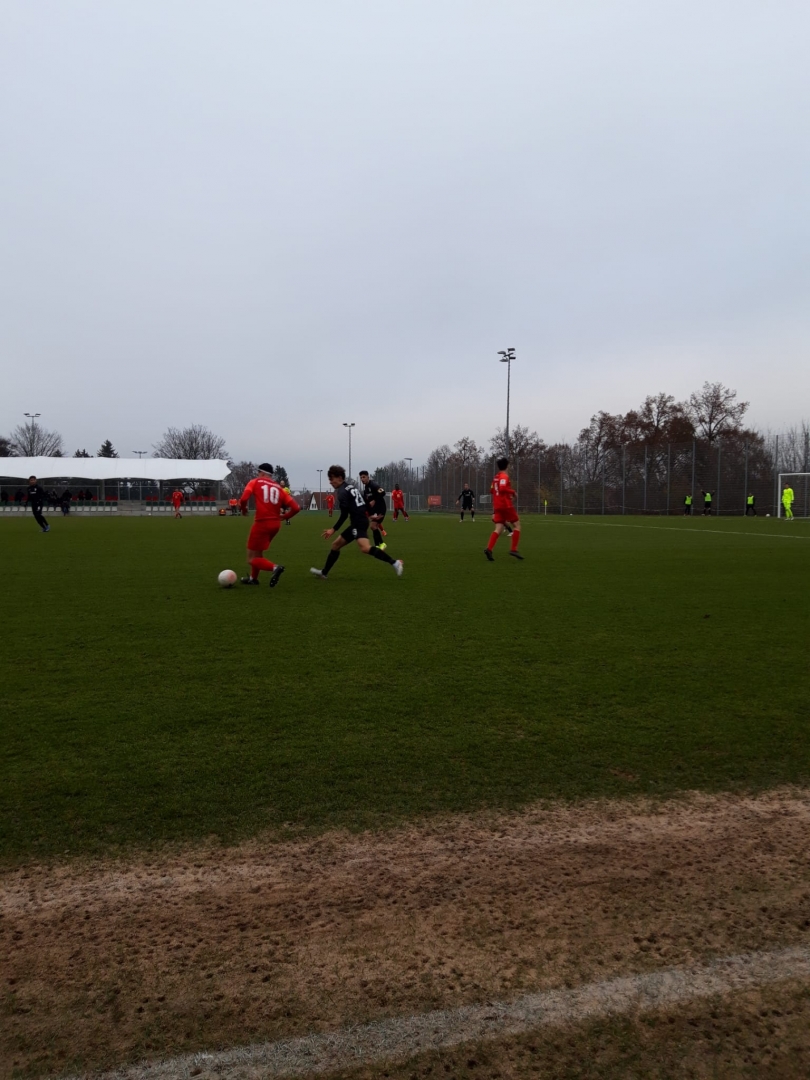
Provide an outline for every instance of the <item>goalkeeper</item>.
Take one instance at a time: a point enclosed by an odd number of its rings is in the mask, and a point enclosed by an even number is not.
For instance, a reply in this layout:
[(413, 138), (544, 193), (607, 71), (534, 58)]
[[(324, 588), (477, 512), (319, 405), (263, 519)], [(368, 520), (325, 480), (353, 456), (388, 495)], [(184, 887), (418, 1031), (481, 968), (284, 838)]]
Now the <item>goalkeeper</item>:
[(789, 520), (793, 519), (792, 505), (794, 500), (794, 493), (792, 488), (786, 484), (782, 493), (782, 504), (784, 511), (785, 518)]

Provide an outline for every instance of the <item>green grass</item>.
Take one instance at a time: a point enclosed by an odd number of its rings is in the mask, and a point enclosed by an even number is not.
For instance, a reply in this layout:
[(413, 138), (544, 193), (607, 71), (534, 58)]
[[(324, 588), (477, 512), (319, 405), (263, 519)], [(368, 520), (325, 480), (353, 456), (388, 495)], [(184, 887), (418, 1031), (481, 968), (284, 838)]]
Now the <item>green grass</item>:
[(247, 523), (239, 519), (53, 518), (51, 534), (42, 535), (30, 519), (0, 521), (0, 547), (4, 556), (3, 648), (0, 657), (0, 856), (7, 862), (54, 855), (105, 852), (214, 835), (228, 841), (271, 827), (313, 829), (376, 826), (439, 812), (515, 806), (538, 798), (672, 792), (686, 788), (749, 790), (809, 779), (810, 528), (769, 520), (530, 518), (524, 523), (523, 564), (507, 557), (504, 539), (491, 566), (481, 555), (490, 524), (424, 516), (389, 526), (390, 551), (407, 563), (404, 578), (354, 549), (346, 550), (327, 584), (309, 577), (308, 568), (322, 563), (324, 516), (304, 513), (280, 533), (272, 551), (288, 568), (279, 588), (219, 590), (215, 574), (227, 565), (241, 572)]

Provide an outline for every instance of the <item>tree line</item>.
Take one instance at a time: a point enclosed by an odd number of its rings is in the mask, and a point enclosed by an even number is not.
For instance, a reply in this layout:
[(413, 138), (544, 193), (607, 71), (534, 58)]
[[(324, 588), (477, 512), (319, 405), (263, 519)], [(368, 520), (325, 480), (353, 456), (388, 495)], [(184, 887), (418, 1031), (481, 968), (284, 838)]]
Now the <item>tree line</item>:
[[(698, 446), (703, 454), (721, 444), (727, 454), (744, 454), (756, 474), (778, 467), (786, 471), (807, 471), (809, 433), (806, 421), (777, 436), (747, 428), (744, 422), (750, 403), (738, 400), (737, 392), (721, 383), (706, 383), (682, 402), (664, 392), (647, 396), (641, 405), (621, 415), (599, 410), (572, 443), (547, 444), (537, 431), (517, 423), (508, 434), (500, 427), (485, 446), (465, 435), (452, 446), (443, 443), (432, 450), (423, 465), (412, 470), (408, 460), (389, 461), (375, 469), (375, 475), (386, 477), (389, 483), (434, 477), (451, 471), (469, 475), (499, 456), (510, 456), (511, 466), (517, 473), (533, 464), (550, 476), (559, 475), (569, 484), (591, 483), (602, 477), (614, 482), (621, 467), (625, 481), (628, 459), (631, 469), (639, 469), (640, 452), (643, 448), (645, 478), (672, 469), (672, 454), (683, 455)], [(170, 427), (153, 447), (153, 457), (196, 460), (218, 458), (228, 460), (232, 476), (224, 483), (227, 495), (238, 495), (257, 468), (253, 461), (231, 461), (223, 438), (200, 423), (181, 428)], [(0, 456), (64, 456), (64, 443), (60, 433), (48, 430), (35, 421), (17, 426), (7, 437), (0, 436)], [(109, 438), (102, 442), (95, 456), (80, 448), (72, 456), (114, 458), (120, 456)], [(285, 467), (277, 465), (276, 476), (286, 487), (290, 484)]]
[(738, 400), (738, 392), (719, 383), (708, 383), (681, 402), (665, 392), (647, 396), (641, 404), (621, 415), (599, 410), (572, 443), (547, 443), (536, 431), (517, 423), (508, 434), (500, 427), (485, 446), (466, 435), (453, 445), (443, 444), (431, 450), (424, 465), (413, 472), (407, 460), (390, 461), (378, 467), (376, 473), (399, 481), (429, 479), (452, 471), (461, 476), (473, 474), (501, 456), (508, 456), (515, 472), (538, 466), (546, 476), (564, 475), (566, 484), (592, 483), (607, 476), (608, 482), (616, 479), (618, 471), (630, 462), (637, 469), (644, 453), (646, 475), (652, 476), (672, 466), (672, 455), (691, 453), (695, 447), (705, 456), (711, 448), (721, 446), (727, 454), (746, 455), (754, 471), (771, 469), (776, 463), (785, 471), (807, 471), (809, 431), (806, 421), (777, 436), (747, 427), (744, 422), (750, 403)]

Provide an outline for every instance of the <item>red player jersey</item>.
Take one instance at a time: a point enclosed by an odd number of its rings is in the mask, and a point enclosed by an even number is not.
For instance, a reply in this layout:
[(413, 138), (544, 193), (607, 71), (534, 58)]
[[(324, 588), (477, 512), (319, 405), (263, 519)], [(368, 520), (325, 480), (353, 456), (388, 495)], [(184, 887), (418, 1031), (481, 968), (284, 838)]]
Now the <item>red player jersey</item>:
[(261, 476), (250, 481), (244, 490), (240, 499), (240, 503), (242, 510), (246, 509), (249, 498), (253, 495), (255, 502), (255, 521), (277, 521), (281, 519), (282, 509), (288, 510), (288, 517), (299, 512), (300, 508), (296, 501), (279, 484), (269, 477)]
[(493, 510), (509, 510), (514, 509), (512, 500), (516, 493), (512, 488), (508, 474), (505, 470), (496, 474), (493, 479), (490, 490), (493, 497)]
[(182, 492), (175, 490), (172, 494), (171, 499), (173, 504), (178, 505), (182, 503), (184, 497)]
[(398, 489), (394, 489), (391, 493), (393, 508), (404, 509), (404, 493)]
[(326, 496), (326, 504), (328, 509), (334, 509), (335, 499), (334, 495), (330, 494)]

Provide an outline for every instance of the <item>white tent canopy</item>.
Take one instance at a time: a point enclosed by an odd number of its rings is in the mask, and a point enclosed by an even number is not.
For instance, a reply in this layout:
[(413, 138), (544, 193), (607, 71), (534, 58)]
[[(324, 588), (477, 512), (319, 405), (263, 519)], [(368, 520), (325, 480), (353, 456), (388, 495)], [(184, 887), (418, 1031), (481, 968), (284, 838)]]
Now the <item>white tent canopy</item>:
[(33, 474), (39, 480), (66, 478), (99, 481), (122, 479), (137, 479), (161, 481), (178, 479), (220, 481), (226, 478), (230, 471), (227, 461), (218, 459), (200, 460), (157, 458), (109, 458), (9, 457), (0, 459), (0, 476), (11, 479), (26, 480)]

